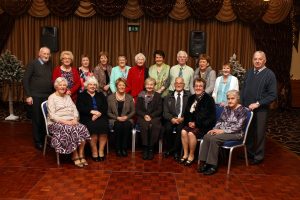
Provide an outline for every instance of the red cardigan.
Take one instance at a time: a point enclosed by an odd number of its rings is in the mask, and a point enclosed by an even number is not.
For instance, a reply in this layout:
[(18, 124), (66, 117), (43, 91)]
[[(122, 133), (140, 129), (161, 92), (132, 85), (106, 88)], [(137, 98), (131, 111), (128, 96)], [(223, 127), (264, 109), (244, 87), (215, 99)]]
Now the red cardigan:
[(148, 76), (148, 69), (145, 67), (139, 68), (141, 67), (136, 66), (132, 66), (134, 67), (131, 67), (128, 73), (127, 80), (126, 94), (127, 93), (129, 94), (134, 98), (135, 102), (136, 102), (138, 94), (144, 89), (144, 82), (145, 80)]
[[(68, 88), (71, 92), (71, 97), (74, 102), (76, 102), (77, 96), (78, 91), (81, 85), (80, 78), (78, 71), (75, 67), (72, 67), (73, 81), (74, 81), (73, 86), (72, 88)], [(52, 77), (53, 83), (58, 77), (62, 77), (61, 70), (60, 66), (56, 66), (58, 67), (55, 67), (53, 72)]]

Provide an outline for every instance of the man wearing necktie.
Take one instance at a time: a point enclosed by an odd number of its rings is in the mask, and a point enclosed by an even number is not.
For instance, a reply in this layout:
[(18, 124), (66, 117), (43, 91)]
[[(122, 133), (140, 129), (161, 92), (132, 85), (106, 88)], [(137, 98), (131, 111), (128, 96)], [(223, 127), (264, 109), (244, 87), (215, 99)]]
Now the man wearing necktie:
[(251, 123), (247, 140), (247, 148), (249, 156), (252, 160), (251, 159), (251, 164), (259, 164), (263, 161), (265, 154), (265, 132), (269, 107), (269, 106), (277, 97), (277, 83), (275, 75), (270, 68), (265, 67), (266, 59), (266, 54), (262, 51), (256, 51), (253, 56), (253, 62), (254, 68), (250, 70), (246, 73), (245, 80), (242, 91), (241, 96), (243, 105), (247, 107), (253, 111), (254, 115)]
[(183, 119), (184, 121), (183, 115), (189, 95), (184, 89), (185, 84), (183, 77), (176, 77), (174, 85), (175, 91), (165, 97), (164, 104), (164, 109), (163, 113), (165, 130), (164, 135), (164, 142), (166, 150), (164, 153), (164, 157), (169, 157), (167, 156), (173, 155), (175, 160), (177, 160), (180, 158), (181, 144), (181, 131), (183, 127)]
[(179, 51), (177, 54), (177, 58), (178, 64), (171, 67), (170, 72), (170, 84), (169, 89), (170, 93), (174, 92), (175, 88), (174, 84), (177, 77), (181, 77), (184, 79), (185, 87), (184, 85), (184, 90), (189, 93), (191, 89), (193, 92), (193, 82), (194, 70), (186, 64), (188, 59), (188, 56), (186, 52), (184, 51)]

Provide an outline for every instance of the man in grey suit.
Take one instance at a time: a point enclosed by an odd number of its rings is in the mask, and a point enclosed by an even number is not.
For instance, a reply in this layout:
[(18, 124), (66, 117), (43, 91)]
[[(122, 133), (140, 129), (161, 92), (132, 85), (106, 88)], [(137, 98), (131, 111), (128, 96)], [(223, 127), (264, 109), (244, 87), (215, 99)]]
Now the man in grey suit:
[(247, 147), (250, 159), (252, 158), (251, 164), (259, 164), (263, 161), (265, 154), (265, 131), (267, 122), (267, 118), (269, 106), (277, 97), (277, 83), (275, 75), (270, 69), (265, 66), (266, 60), (266, 54), (262, 51), (256, 51), (253, 56), (253, 62), (254, 68), (249, 70), (246, 74), (245, 80), (241, 95), (243, 105), (247, 107), (253, 111), (254, 115), (250, 126), (249, 133), (247, 139)]
[(39, 57), (35, 59), (30, 63), (28, 65), (23, 80), (23, 86), (27, 97), (25, 102), (32, 107), (32, 127), (34, 143), (37, 149), (42, 150), (43, 146), (43, 143), (45, 135), (45, 126), (41, 109), (41, 103), (47, 99), (49, 95), (53, 92), (52, 73), (52, 62), (48, 59), (50, 59), (50, 49), (47, 47), (42, 47), (39, 51)]

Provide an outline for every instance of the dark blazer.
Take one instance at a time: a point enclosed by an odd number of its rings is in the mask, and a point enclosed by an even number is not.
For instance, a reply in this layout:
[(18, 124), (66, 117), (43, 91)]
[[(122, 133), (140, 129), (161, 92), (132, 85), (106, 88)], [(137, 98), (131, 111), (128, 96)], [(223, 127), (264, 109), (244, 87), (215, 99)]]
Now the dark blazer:
[(215, 123), (216, 123), (215, 104), (214, 100), (209, 94), (205, 93), (201, 100), (197, 103), (194, 113), (190, 113), (190, 109), (192, 104), (194, 103), (196, 96), (195, 94), (189, 97), (184, 115), (184, 123), (187, 127), (189, 122), (195, 122), (197, 128), (199, 128), (201, 134), (205, 134), (214, 127)]
[[(85, 91), (79, 94), (77, 102), (77, 108), (80, 114), (80, 122), (84, 124), (85, 124), (91, 121), (92, 115), (89, 111), (93, 110), (93, 102), (92, 97), (88, 94), (86, 90)], [(99, 92), (100, 93), (96, 92), (94, 97), (95, 97), (98, 111), (101, 112), (101, 120), (102, 118), (107, 122), (108, 122), (107, 111), (108, 109), (107, 102), (106, 98), (103, 93)]]
[[(164, 100), (163, 115), (164, 119), (169, 120), (169, 122), (172, 118), (176, 118), (177, 116), (175, 107), (176, 99), (174, 95), (174, 90), (173, 92), (165, 97)], [(187, 103), (189, 95), (188, 94), (186, 91), (184, 91), (183, 96), (182, 113), (182, 117), (184, 114)]]
[(162, 99), (160, 94), (156, 92), (155, 91), (153, 98), (153, 99), (150, 104), (149, 103), (147, 110), (145, 107), (145, 100), (143, 96), (138, 95), (136, 106), (136, 113), (138, 117), (144, 118), (145, 115), (149, 115), (152, 118), (160, 118), (162, 113)]
[[(118, 110), (117, 105), (118, 105), (115, 92), (114, 93), (110, 95), (107, 100), (108, 100), (108, 115), (110, 123), (111, 124), (113, 125), (119, 115), (118, 114)], [(125, 94), (125, 100), (122, 111), (121, 116), (127, 116), (129, 121), (130, 119), (131, 123), (133, 123), (133, 119), (132, 119), (135, 113), (135, 108), (134, 101), (131, 95), (127, 94)]]

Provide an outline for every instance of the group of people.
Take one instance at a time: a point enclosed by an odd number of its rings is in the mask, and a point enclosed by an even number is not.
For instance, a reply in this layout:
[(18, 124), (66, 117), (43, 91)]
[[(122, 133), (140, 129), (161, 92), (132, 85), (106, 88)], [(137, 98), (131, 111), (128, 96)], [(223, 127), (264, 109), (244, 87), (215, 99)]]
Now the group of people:
[[(52, 137), (51, 144), (57, 152), (67, 154), (72, 153), (72, 159), (77, 167), (83, 167), (88, 164), (84, 155), (84, 144), (89, 140), (93, 161), (101, 161), (105, 160), (104, 148), (107, 142), (107, 136), (112, 128), (116, 136), (116, 156), (128, 156), (127, 150), (128, 142), (132, 129), (137, 125), (140, 129), (143, 148), (141, 157), (145, 160), (152, 160), (154, 156), (153, 146), (158, 142), (159, 137), (163, 136), (164, 146), (164, 157), (173, 156), (175, 160), (186, 166), (190, 166), (194, 161), (197, 138), (203, 138), (203, 149), (200, 155), (202, 164), (197, 171), (209, 175), (213, 174), (217, 171), (218, 153), (218, 148), (225, 140), (239, 140), (243, 138), (242, 130), (245, 125), (247, 108), (254, 112), (254, 118), (251, 125), (248, 151), (253, 164), (259, 164), (264, 158), (265, 133), (268, 105), (275, 100), (277, 95), (276, 80), (274, 73), (265, 66), (266, 60), (265, 52), (260, 51), (254, 52), (253, 61), (254, 68), (247, 72), (241, 94), (239, 92), (239, 83), (237, 78), (231, 75), (232, 67), (229, 63), (223, 64), (222, 75), (216, 78), (216, 73), (210, 65), (210, 57), (205, 54), (199, 55), (197, 66), (195, 70), (187, 64), (188, 56), (185, 51), (178, 51), (177, 56), (178, 64), (171, 67), (164, 63), (165, 53), (157, 49), (153, 54), (156, 63), (148, 68), (145, 66), (146, 58), (141, 52), (134, 57), (136, 65), (131, 67), (127, 66), (127, 58), (123, 54), (117, 57), (117, 66), (113, 67), (108, 64), (108, 54), (104, 52), (99, 52), (99, 64), (92, 69), (88, 55), (81, 55), (81, 67), (77, 68), (72, 66), (74, 58), (71, 51), (62, 51), (60, 57), (61, 64), (52, 70), (49, 47), (42, 47), (39, 52), (39, 57), (29, 64), (23, 80), (24, 87), (27, 97), (26, 102), (32, 106), (33, 135), (36, 148), (41, 149), (43, 145), (44, 129), (41, 114), (40, 104), (48, 99), (48, 124)], [(225, 108), (220, 118), (216, 119), (216, 104)], [(55, 92), (51, 92), (54, 84)]]

